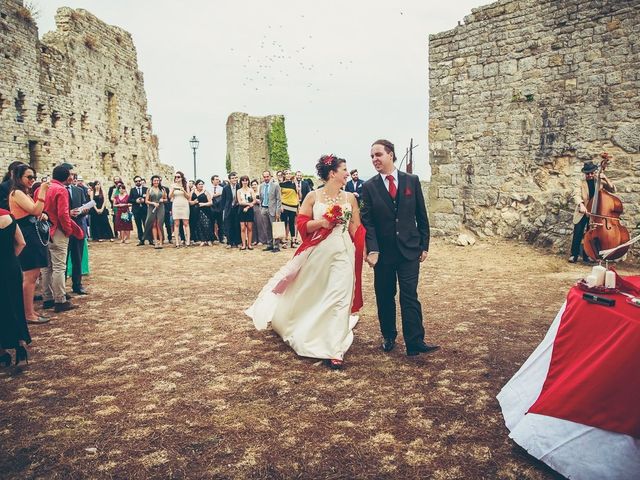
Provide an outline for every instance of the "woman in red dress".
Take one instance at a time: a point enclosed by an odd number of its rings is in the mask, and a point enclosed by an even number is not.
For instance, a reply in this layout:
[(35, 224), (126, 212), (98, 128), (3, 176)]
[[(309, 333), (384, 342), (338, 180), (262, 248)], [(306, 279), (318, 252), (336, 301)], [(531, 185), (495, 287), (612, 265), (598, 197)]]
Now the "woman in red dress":
[(129, 243), (129, 239), (133, 228), (132, 225), (132, 215), (130, 210), (131, 204), (129, 201), (129, 197), (127, 193), (125, 185), (121, 183), (118, 187), (116, 195), (114, 197), (114, 207), (116, 207), (115, 226), (115, 231), (120, 232), (121, 243)]

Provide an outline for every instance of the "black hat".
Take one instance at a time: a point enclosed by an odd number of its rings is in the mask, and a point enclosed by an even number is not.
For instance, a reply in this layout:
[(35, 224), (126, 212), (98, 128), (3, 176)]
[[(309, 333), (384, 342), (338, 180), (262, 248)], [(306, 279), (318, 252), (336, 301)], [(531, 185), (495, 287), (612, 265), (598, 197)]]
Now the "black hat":
[(589, 162), (585, 162), (581, 171), (582, 172), (586, 174), (591, 173), (597, 170), (598, 166), (591, 161), (587, 161)]

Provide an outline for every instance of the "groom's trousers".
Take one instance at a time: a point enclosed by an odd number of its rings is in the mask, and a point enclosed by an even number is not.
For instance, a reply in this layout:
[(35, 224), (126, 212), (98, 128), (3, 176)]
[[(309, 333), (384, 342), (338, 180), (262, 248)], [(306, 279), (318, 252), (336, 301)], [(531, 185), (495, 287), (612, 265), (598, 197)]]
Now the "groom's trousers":
[(418, 299), (417, 290), (419, 275), (420, 263), (418, 259), (412, 260), (403, 259), (395, 263), (377, 263), (374, 269), (374, 285), (380, 326), (383, 337), (395, 339), (397, 335), (396, 318), (396, 307), (395, 298), (398, 285), (400, 292), (400, 302), (402, 326), (405, 345), (408, 348), (424, 341), (424, 332), (421, 305)]

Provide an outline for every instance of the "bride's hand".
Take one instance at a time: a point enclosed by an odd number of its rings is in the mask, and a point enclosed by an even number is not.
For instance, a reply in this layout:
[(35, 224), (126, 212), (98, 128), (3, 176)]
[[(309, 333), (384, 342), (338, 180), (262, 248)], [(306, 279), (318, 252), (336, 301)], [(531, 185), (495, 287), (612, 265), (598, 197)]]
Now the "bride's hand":
[(319, 220), (320, 224), (321, 227), (327, 229), (331, 229), (336, 225), (331, 222), (330, 222), (325, 218), (323, 218)]

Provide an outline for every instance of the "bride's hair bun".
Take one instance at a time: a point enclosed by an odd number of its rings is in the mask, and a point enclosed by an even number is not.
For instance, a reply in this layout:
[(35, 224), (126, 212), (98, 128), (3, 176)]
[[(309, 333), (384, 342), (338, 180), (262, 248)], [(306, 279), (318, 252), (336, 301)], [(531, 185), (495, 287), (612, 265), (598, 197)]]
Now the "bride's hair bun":
[(332, 154), (327, 155), (323, 155), (319, 160), (316, 165), (316, 169), (318, 177), (327, 182), (331, 171), (336, 171), (341, 164), (347, 161)]

